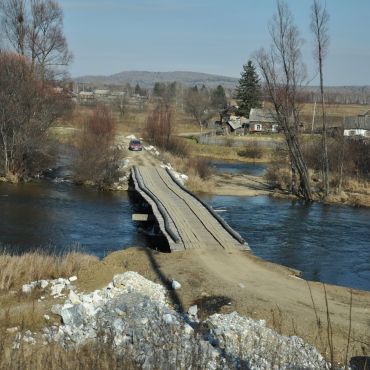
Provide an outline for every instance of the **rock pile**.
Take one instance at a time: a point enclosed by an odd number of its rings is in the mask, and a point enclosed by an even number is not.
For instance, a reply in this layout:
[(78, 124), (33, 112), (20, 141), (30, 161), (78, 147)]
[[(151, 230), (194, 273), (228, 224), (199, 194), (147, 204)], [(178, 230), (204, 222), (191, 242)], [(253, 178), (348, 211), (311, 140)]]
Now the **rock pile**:
[[(180, 313), (175, 311), (168, 302), (165, 288), (148, 280), (133, 271), (114, 276), (113, 280), (106, 288), (87, 294), (79, 294), (71, 289), (67, 301), (62, 305), (54, 305), (52, 311), (61, 317), (63, 325), (43, 328), (43, 343), (58, 342), (66, 348), (76, 347), (91, 341), (98, 341), (112, 346), (116, 352), (126, 358), (130, 356), (140, 368), (151, 369), (162, 368), (249, 369), (326, 369), (328, 365), (317, 351), (312, 346), (305, 344), (299, 337), (284, 337), (265, 327), (264, 321), (255, 321), (241, 316), (235, 312), (227, 315), (214, 314), (202, 323), (197, 318), (197, 306), (190, 307), (188, 313)], [(27, 341), (32, 342), (28, 334)]]
[(30, 294), (34, 290), (37, 288), (43, 290), (49, 290), (51, 295), (57, 298), (65, 296), (62, 292), (68, 289), (68, 290), (75, 289), (71, 283), (77, 280), (77, 276), (73, 276), (67, 279), (61, 278), (50, 280), (39, 280), (31, 282), (22, 286), (22, 293), (26, 294)]

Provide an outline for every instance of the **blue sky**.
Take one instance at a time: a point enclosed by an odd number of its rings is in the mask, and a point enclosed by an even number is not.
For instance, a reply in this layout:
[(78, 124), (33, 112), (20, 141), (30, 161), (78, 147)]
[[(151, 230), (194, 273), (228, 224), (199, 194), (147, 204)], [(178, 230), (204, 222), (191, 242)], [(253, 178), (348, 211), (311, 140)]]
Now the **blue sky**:
[[(65, 32), (75, 59), (70, 69), (72, 76), (91, 74), (111, 74), (126, 70), (171, 71), (181, 70), (202, 72), (239, 77), (242, 66), (256, 49), (270, 44), (267, 25), (275, 10), (276, 4), (275, 0), (71, 0), (58, 0), (64, 11)], [(331, 85), (370, 85), (370, 0), (327, 0), (326, 4), (330, 17), (330, 49), (325, 64), (326, 84)], [(309, 30), (311, 0), (287, 0), (305, 41), (303, 53), (310, 75), (314, 75), (314, 65), (312, 55), (312, 37)]]

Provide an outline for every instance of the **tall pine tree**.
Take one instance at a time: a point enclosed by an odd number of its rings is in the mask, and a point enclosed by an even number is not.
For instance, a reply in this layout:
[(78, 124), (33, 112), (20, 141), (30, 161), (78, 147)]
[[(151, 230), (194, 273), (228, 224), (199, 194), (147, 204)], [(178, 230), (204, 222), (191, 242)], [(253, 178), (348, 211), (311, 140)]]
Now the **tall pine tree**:
[(257, 70), (250, 59), (247, 64), (243, 66), (243, 71), (240, 78), (235, 97), (236, 97), (239, 106), (238, 113), (248, 118), (251, 108), (261, 108), (261, 93), (260, 80), (256, 71)]

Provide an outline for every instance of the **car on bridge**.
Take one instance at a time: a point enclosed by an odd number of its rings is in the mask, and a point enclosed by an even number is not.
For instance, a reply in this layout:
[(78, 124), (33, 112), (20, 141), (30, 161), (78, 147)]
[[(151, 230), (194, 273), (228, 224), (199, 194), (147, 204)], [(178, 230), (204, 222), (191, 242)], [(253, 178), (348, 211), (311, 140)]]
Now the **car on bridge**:
[(143, 147), (143, 146), (140, 140), (136, 139), (131, 139), (133, 140), (130, 140), (129, 146), (129, 150), (134, 151), (142, 151)]

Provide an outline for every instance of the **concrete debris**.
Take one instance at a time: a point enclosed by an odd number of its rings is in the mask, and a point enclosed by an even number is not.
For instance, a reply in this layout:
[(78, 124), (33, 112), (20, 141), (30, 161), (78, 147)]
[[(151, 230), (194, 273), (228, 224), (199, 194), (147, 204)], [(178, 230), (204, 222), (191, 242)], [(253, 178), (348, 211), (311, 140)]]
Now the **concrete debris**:
[[(71, 291), (67, 300), (61, 305), (54, 305), (51, 311), (61, 317), (63, 324), (44, 327), (39, 343), (59, 343), (66, 349), (78, 347), (92, 341), (98, 340), (110, 344), (119, 356), (129, 356), (134, 360), (137, 367), (145, 369), (171, 368), (234, 369), (329, 369), (328, 365), (314, 347), (304, 343), (301, 338), (283, 336), (266, 327), (264, 321), (255, 321), (242, 316), (235, 312), (226, 315), (216, 314), (201, 323), (197, 318), (198, 309), (196, 305), (190, 307), (187, 313), (179, 313), (168, 303), (165, 287), (148, 280), (135, 272), (115, 275), (112, 282), (105, 288), (86, 294)], [(19, 348), (20, 339), (33, 343), (34, 335), (27, 333), (23, 337), (17, 333), (16, 337), (15, 348)]]
[(212, 344), (223, 351), (228, 356), (233, 359), (233, 365), (235, 368), (260, 369), (271, 369), (273, 364), (279, 364), (278, 369), (329, 369), (328, 365), (323, 358), (313, 346), (304, 343), (302, 339), (295, 336), (288, 337), (280, 335), (271, 329), (267, 328), (264, 320), (257, 321), (241, 316), (238, 313), (234, 312), (226, 315), (215, 314), (207, 319), (206, 323), (210, 329), (209, 335), (209, 339)]
[(172, 282), (172, 287), (175, 291), (176, 290), (181, 288), (181, 284), (178, 282), (174, 280)]
[[(77, 276), (73, 276), (68, 279), (62, 278), (51, 280), (40, 280), (31, 282), (23, 285), (21, 289), (22, 293), (26, 294), (30, 294), (36, 289), (45, 290), (49, 287), (50, 294), (56, 298), (62, 297), (62, 291), (66, 289), (71, 289), (72, 287), (71, 283), (77, 280)], [(45, 299), (45, 296), (41, 296), (39, 300), (40, 301)]]
[(188, 314), (191, 316), (196, 317), (198, 312), (198, 306), (196, 305), (192, 305), (194, 306), (190, 306), (188, 310)]
[(5, 330), (9, 333), (15, 333), (20, 329), (17, 327), (10, 327), (12, 328), (8, 328)]

